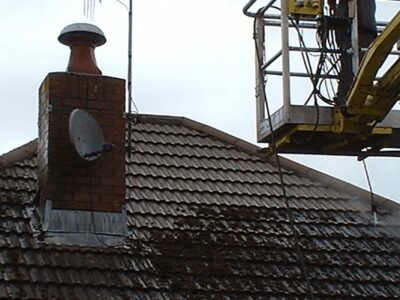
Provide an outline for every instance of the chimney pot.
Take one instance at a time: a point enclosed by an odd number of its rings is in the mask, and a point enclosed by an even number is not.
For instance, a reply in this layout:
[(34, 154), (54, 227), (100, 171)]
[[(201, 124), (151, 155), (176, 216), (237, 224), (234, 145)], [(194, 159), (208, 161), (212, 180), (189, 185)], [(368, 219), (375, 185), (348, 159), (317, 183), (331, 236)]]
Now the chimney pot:
[(62, 30), (58, 38), (59, 42), (70, 47), (71, 51), (70, 57), (67, 69), (67, 72), (72, 72), (90, 74), (102, 74), (101, 70), (98, 68), (95, 57), (94, 50), (97, 47), (103, 45), (106, 41), (105, 36), (101, 29), (94, 25), (85, 23), (76, 23), (67, 26)]

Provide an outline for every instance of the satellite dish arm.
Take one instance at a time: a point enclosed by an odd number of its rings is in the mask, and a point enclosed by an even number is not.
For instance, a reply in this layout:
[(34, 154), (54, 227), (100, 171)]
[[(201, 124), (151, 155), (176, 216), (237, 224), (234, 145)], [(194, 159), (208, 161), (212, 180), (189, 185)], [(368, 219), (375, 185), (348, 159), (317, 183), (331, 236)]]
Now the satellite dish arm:
[(114, 144), (108, 143), (104, 143), (102, 149), (100, 150), (89, 153), (87, 153), (83, 154), (83, 158), (88, 159), (90, 158), (106, 152), (110, 152), (115, 146)]

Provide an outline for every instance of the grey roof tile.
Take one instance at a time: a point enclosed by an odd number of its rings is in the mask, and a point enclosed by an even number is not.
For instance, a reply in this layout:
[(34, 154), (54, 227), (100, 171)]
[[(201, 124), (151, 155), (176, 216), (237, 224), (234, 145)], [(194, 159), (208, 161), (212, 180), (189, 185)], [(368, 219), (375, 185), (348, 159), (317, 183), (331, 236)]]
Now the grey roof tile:
[[(123, 248), (65, 246), (46, 243), (38, 239), (38, 219), (32, 201), (36, 191), (36, 159), (33, 155), (0, 170), (0, 299), (207, 299), (264, 299), (305, 298), (306, 286), (301, 274), (278, 174), (275, 165), (257, 155), (253, 155), (211, 134), (182, 125), (173, 125), (154, 121), (135, 124), (132, 132), (135, 148), (127, 165), (127, 212), (130, 235)], [(400, 297), (398, 281), (400, 277), (400, 240), (387, 226), (373, 226), (370, 213), (360, 210), (360, 205), (353, 194), (345, 189), (336, 189), (289, 168), (284, 168), (284, 177), (296, 227), (305, 256), (316, 299), (351, 298), (373, 298), (392, 299)]]

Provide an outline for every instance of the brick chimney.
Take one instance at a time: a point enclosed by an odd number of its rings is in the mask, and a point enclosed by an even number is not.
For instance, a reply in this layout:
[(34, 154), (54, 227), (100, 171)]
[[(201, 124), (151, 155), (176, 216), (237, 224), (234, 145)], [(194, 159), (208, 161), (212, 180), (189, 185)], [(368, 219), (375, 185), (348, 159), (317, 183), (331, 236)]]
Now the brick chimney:
[[(39, 206), (43, 219), (44, 228), (48, 236), (60, 241), (60, 234), (62, 234), (61, 240), (76, 243), (77, 239), (70, 241), (72, 236), (79, 236), (79, 240), (90, 240), (89, 234), (97, 234), (123, 236), (126, 231), (124, 212), (125, 190), (125, 121), (123, 116), (125, 97), (125, 80), (104, 76), (96, 63), (94, 48), (105, 43), (106, 39), (102, 31), (94, 25), (82, 23), (65, 26), (58, 39), (61, 43), (70, 47), (71, 51), (67, 72), (48, 73), (39, 90), (39, 110), (38, 175), (40, 191)], [(71, 113), (75, 109), (81, 109), (86, 111), (96, 120), (102, 131), (105, 141), (114, 145), (113, 150), (101, 154), (96, 160), (87, 160), (81, 157), (70, 140), (69, 121)]]

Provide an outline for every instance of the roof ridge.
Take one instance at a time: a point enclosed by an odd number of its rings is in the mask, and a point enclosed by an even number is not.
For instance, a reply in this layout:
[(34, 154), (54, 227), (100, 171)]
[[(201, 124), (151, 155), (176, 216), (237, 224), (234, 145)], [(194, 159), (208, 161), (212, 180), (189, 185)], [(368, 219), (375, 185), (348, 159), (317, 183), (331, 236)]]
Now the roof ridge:
[(156, 115), (150, 114), (141, 114), (136, 116), (135, 117), (137, 122), (148, 123), (153, 123), (169, 125), (177, 125), (186, 127), (212, 136), (226, 143), (236, 147), (243, 151), (249, 153), (247, 154), (255, 155), (263, 159), (267, 157), (262, 151), (262, 148), (258, 146), (239, 138), (215, 128), (205, 124), (185, 117), (177, 116)]

